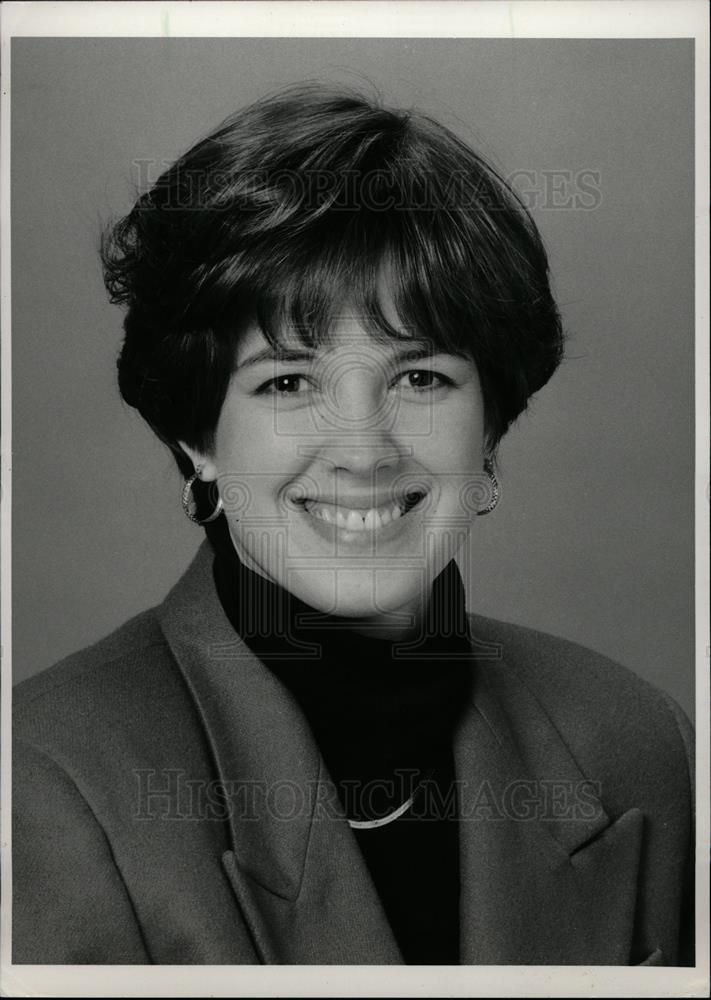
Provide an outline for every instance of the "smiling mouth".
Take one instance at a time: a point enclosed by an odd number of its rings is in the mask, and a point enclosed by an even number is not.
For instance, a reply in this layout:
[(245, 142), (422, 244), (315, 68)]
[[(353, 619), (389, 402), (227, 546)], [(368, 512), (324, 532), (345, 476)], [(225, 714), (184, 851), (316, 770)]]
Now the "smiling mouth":
[(427, 494), (422, 491), (412, 491), (395, 502), (367, 510), (357, 510), (343, 506), (307, 499), (298, 503), (309, 515), (325, 522), (350, 531), (373, 531), (405, 516), (418, 506)]

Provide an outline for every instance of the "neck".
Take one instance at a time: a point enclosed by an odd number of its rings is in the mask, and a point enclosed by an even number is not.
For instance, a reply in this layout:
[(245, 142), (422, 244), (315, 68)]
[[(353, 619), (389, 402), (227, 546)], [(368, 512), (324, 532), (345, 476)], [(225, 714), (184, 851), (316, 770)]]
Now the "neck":
[[(370, 616), (342, 616), (328, 613), (329, 621), (338, 623), (341, 631), (350, 631), (368, 638), (397, 642), (404, 642), (415, 639), (419, 635), (425, 617), (428, 594), (424, 600), (416, 598), (393, 610)], [(282, 586), (256, 562), (230, 529), (229, 537), (241, 563), (246, 568), (276, 586)]]
[(424, 615), (422, 608), (415, 605), (406, 605), (396, 611), (383, 614), (375, 618), (363, 618), (343, 619), (344, 627), (348, 630), (368, 638), (397, 642), (412, 640), (418, 635)]

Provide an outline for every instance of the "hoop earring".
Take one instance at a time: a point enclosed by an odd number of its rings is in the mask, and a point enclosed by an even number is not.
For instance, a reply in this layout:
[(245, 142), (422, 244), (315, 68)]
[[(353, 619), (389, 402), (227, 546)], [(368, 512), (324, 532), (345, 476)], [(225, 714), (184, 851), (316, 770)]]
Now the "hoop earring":
[(494, 510), (498, 503), (500, 498), (500, 487), (494, 471), (493, 462), (488, 458), (484, 460), (484, 469), (490, 478), (491, 482), (491, 499), (488, 505), (476, 513), (479, 515), (484, 515), (489, 513)]
[(194, 523), (200, 525), (204, 525), (213, 521), (219, 516), (223, 509), (222, 498), (218, 496), (218, 502), (213, 512), (206, 519), (199, 519), (196, 515), (190, 508), (190, 502), (193, 483), (199, 478), (202, 467), (199, 467), (194, 474), (187, 479), (184, 484), (181, 497), (183, 510), (188, 518)]

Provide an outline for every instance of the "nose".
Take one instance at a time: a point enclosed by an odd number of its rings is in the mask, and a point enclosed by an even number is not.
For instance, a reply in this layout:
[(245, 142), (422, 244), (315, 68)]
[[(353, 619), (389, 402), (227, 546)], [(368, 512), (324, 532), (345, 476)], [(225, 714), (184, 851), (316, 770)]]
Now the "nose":
[(356, 350), (352, 349), (334, 357), (324, 380), (327, 386), (324, 415), (330, 422), (334, 431), (339, 429), (348, 433), (369, 429), (377, 429), (391, 404), (387, 391), (386, 376), (379, 358), (367, 356)]
[(357, 438), (339, 439), (326, 442), (319, 450), (319, 458), (332, 472), (350, 474), (354, 485), (374, 483), (378, 469), (397, 466), (400, 458), (400, 450), (388, 434), (382, 437), (371, 434), (367, 436), (358, 435)]
[(387, 391), (386, 379), (382, 370), (375, 369), (371, 362), (367, 365), (357, 358), (348, 365), (333, 373), (329, 392), (320, 400), (318, 417), (319, 433), (319, 456), (333, 471), (350, 473), (355, 481), (372, 482), (377, 468), (396, 465), (401, 454), (396, 438), (396, 404)]

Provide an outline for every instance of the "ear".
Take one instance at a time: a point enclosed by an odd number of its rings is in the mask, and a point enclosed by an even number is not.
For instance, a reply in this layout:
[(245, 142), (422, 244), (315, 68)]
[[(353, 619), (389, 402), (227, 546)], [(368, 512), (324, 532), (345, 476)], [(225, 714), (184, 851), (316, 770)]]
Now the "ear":
[(200, 479), (205, 482), (209, 482), (214, 481), (217, 477), (217, 469), (213, 460), (197, 451), (186, 444), (182, 441), (177, 441), (183, 450), (190, 458)]

